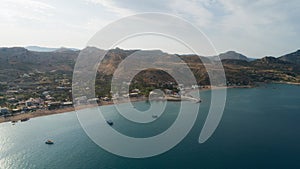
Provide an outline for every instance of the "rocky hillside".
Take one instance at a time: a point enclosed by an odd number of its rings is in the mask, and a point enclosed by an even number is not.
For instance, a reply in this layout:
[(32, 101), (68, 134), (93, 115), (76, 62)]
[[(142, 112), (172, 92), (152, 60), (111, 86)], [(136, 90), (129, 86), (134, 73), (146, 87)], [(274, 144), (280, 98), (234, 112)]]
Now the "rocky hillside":
[(296, 50), (298, 51), (288, 54), (287, 54), (278, 58), (281, 60), (286, 61), (291, 63), (300, 64), (300, 50)]
[[(280, 58), (270, 57), (265, 57), (261, 59), (252, 60), (241, 54), (234, 52), (230, 51), (219, 55), (222, 62), (226, 75), (228, 85), (252, 85), (258, 82), (274, 82), (272, 81), (280, 82), (278, 81), (287, 82), (300, 82), (300, 67), (298, 63), (286, 61)], [(177, 55), (186, 63), (194, 74), (199, 85), (204, 85), (209, 84), (209, 80), (206, 68), (207, 66), (209, 68), (215, 57), (200, 57), (201, 61), (198, 56), (194, 55)], [(109, 52), (99, 70), (99, 74), (111, 75), (115, 70), (121, 61), (129, 55), (137, 51), (129, 51), (118, 49), (114, 49)], [(160, 82), (170, 81), (170, 77), (167, 76), (162, 73), (161, 70), (150, 70), (147, 72), (144, 71), (140, 73), (140, 77), (137, 76), (138, 79), (144, 83), (151, 84), (155, 83)], [(167, 67), (172, 64), (175, 65), (175, 63), (170, 62), (162, 67)], [(292, 55), (290, 59), (297, 59), (298, 56)], [(163, 55), (163, 52), (159, 53), (159, 51), (154, 51), (159, 55)], [(158, 57), (155, 62), (162, 62)], [(125, 76), (127, 71), (125, 69), (122, 72)], [(169, 54), (165, 54), (166, 59)], [(202, 63), (204, 62), (206, 66)]]
[[(251, 61), (251, 59), (250, 59), (244, 55), (241, 54), (234, 51), (230, 51), (223, 53), (219, 54), (219, 59), (224, 60), (238, 60)], [(213, 56), (212, 59), (216, 60), (218, 59), (217, 56)]]
[(24, 48), (15, 47), (13, 48), (0, 48), (0, 63), (1, 67), (0, 72), (0, 82), (9, 82), (14, 80), (25, 74), (38, 72), (39, 73), (52, 72), (56, 71), (71, 72), (73, 71), (73, 67), (77, 58), (79, 51), (70, 51), (64, 50), (66, 51), (50, 52), (38, 52), (30, 51)]

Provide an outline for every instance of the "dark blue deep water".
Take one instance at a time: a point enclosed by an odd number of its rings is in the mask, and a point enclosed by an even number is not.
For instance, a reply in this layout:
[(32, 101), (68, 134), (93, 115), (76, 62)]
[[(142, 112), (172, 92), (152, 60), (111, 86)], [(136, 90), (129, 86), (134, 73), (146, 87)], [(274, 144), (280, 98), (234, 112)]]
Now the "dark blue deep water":
[[(206, 117), (210, 101), (210, 91), (201, 91), (202, 102), (197, 120), (191, 131), (183, 141), (168, 152), (154, 157), (142, 159), (133, 159), (120, 157), (109, 153), (100, 148), (90, 140), (81, 127), (74, 112), (67, 113), (35, 118), (15, 125), (8, 123), (0, 123), (0, 169), (6, 169), (10, 168), (17, 169), (29, 168), (46, 169), (51, 168), (74, 169), (80, 168), (95, 169), (178, 169), (222, 168), (229, 169), (239, 168), (243, 169), (264, 168), (300, 168), (300, 86), (292, 85), (272, 84), (249, 89), (228, 89), (228, 96), (225, 110), (219, 126), (211, 138), (203, 144), (198, 144), (198, 138)], [(143, 127), (126, 126), (128, 122), (116, 116), (112, 106), (104, 106), (105, 112), (113, 112), (107, 115), (114, 121), (114, 128), (130, 135), (144, 136), (157, 134), (170, 126), (175, 118), (179, 103), (173, 102), (168, 104), (167, 109), (169, 113), (164, 114), (157, 123), (153, 123), (154, 127), (153, 133), (143, 132)], [(144, 102), (134, 103), (137, 108), (146, 108), (148, 103)], [(45, 145), (44, 141), (49, 138), (55, 140), (55, 145)]]

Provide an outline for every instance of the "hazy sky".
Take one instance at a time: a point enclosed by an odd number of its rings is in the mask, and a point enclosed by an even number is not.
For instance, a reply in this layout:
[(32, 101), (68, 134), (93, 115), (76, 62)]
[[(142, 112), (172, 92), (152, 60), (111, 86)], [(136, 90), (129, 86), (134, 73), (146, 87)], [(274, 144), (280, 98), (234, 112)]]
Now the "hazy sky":
[[(162, 12), (176, 15), (189, 21), (201, 29), (209, 38), (215, 46), (218, 52), (233, 50), (240, 52), (250, 57), (262, 57), (268, 55), (279, 56), (300, 49), (300, 9), (300, 0), (200, 0), (196, 1), (190, 0), (151, 0), (147, 1), (135, 0), (43, 0), (1, 0), (0, 11), (0, 46), (25, 46), (34, 45), (52, 47), (58, 47), (63, 46), (68, 47), (83, 48), (91, 37), (99, 30), (107, 24), (126, 16), (143, 12)], [(166, 51), (176, 53), (176, 49), (171, 48)], [(141, 41), (137, 47), (143, 46)], [(120, 47), (132, 47), (124, 45)]]

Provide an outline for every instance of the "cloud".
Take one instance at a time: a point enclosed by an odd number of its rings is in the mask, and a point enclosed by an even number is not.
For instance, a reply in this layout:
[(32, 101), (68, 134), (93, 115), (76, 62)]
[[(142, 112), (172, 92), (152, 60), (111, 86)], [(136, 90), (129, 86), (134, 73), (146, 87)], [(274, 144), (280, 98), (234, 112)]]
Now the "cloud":
[[(245, 0), (236, 1), (230, 0), (220, 0), (217, 2), (221, 4), (224, 14), (216, 24), (220, 31), (215, 31), (215, 33), (222, 45), (222, 50), (228, 50), (229, 47), (244, 51), (250, 55), (261, 57), (265, 55), (273, 55), (278, 56), (279, 50), (281, 55), (285, 52), (289, 52), (298, 48), (299, 41), (292, 38), (299, 35), (299, 23), (295, 22), (300, 14), (299, 10), (300, 4), (296, 0), (292, 0), (284, 2), (277, 0), (262, 0), (250, 2)], [(292, 41), (294, 43), (288, 43)]]
[(3, 0), (3, 2), (1, 2), (0, 11), (0, 17), (2, 21), (4, 20), (11, 23), (12, 22), (19, 22), (19, 19), (36, 20), (40, 21), (44, 20), (47, 16), (51, 15), (50, 11), (56, 8), (46, 3), (37, 1), (35, 0), (16, 0), (12, 1), (8, 0)]
[[(12, 45), (14, 41), (19, 41), (20, 38), (16, 36), (16, 32), (23, 32), (22, 36), (28, 36), (28, 41), (33, 42), (32, 35), (27, 34), (22, 30), (33, 30), (28, 33), (33, 33), (40, 29), (46, 32), (52, 32), (42, 38), (57, 39), (64, 38), (64, 32), (73, 36), (77, 36), (84, 40), (83, 35), (90, 36), (102, 27), (122, 17), (142, 12), (159, 12), (173, 14), (177, 15), (187, 20), (200, 28), (212, 41), (220, 52), (228, 50), (236, 50), (251, 56), (278, 55), (298, 49), (300, 42), (299, 38), (300, 28), (300, 22), (298, 22), (300, 14), (300, 4), (299, 0), (291, 0), (287, 1), (277, 0), (187, 0), (148, 0), (144, 1), (136, 0), (74, 0), (71, 4), (64, 1), (36, 0), (2, 0), (0, 8), (0, 25), (2, 30), (0, 36), (3, 42), (10, 40)], [(65, 46), (72, 46), (75, 42), (69, 44), (65, 44)], [(10, 36), (6, 36), (4, 32), (9, 33), (11, 31)], [(21, 42), (26, 44), (26, 38)], [(39, 42), (38, 35), (35, 40)], [(10, 39), (5, 39), (2, 37), (10, 37)], [(179, 27), (175, 29), (183, 29)], [(56, 34), (55, 31), (61, 33)]]
[(213, 20), (213, 13), (206, 8), (205, 5), (206, 3), (207, 5), (207, 1), (193, 1), (195, 0), (189, 1), (175, 0), (171, 2), (170, 1), (169, 6), (170, 8), (172, 13), (178, 15), (183, 16), (181, 17), (187, 18), (191, 21), (196, 25), (200, 27), (205, 27), (210, 26)]
[(106, 0), (85, 0), (88, 2), (96, 4), (99, 4), (106, 8), (108, 11), (113, 12), (119, 15), (120, 16), (126, 16), (130, 15), (134, 13), (133, 11), (122, 7), (120, 7), (114, 2), (116, 1)]
[[(88, 0), (100, 3), (121, 16), (134, 13), (143, 12), (163, 12), (177, 15), (183, 17), (203, 30), (211, 39), (216, 45), (218, 51), (233, 50), (237, 50), (253, 56), (274, 55), (279, 53), (288, 52), (296, 49), (300, 41), (293, 38), (299, 35), (299, 27), (298, 16), (300, 16), (300, 4), (298, 0), (280, 1), (282, 0), (256, 0), (252, 1), (244, 0), (188, 0), (184, 1), (180, 0), (150, 1), (139, 1), (115, 0), (111, 1), (101, 0)], [(294, 42), (289, 45), (290, 41)]]

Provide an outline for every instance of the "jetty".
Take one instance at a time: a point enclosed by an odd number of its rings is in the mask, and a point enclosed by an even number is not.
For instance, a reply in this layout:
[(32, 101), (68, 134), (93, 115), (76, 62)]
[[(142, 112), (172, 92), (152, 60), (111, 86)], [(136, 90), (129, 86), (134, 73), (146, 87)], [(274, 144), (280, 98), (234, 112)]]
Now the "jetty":
[(198, 103), (202, 102), (201, 101), (201, 100), (200, 98), (196, 98), (191, 96), (165, 96), (165, 99), (168, 101), (192, 101)]

